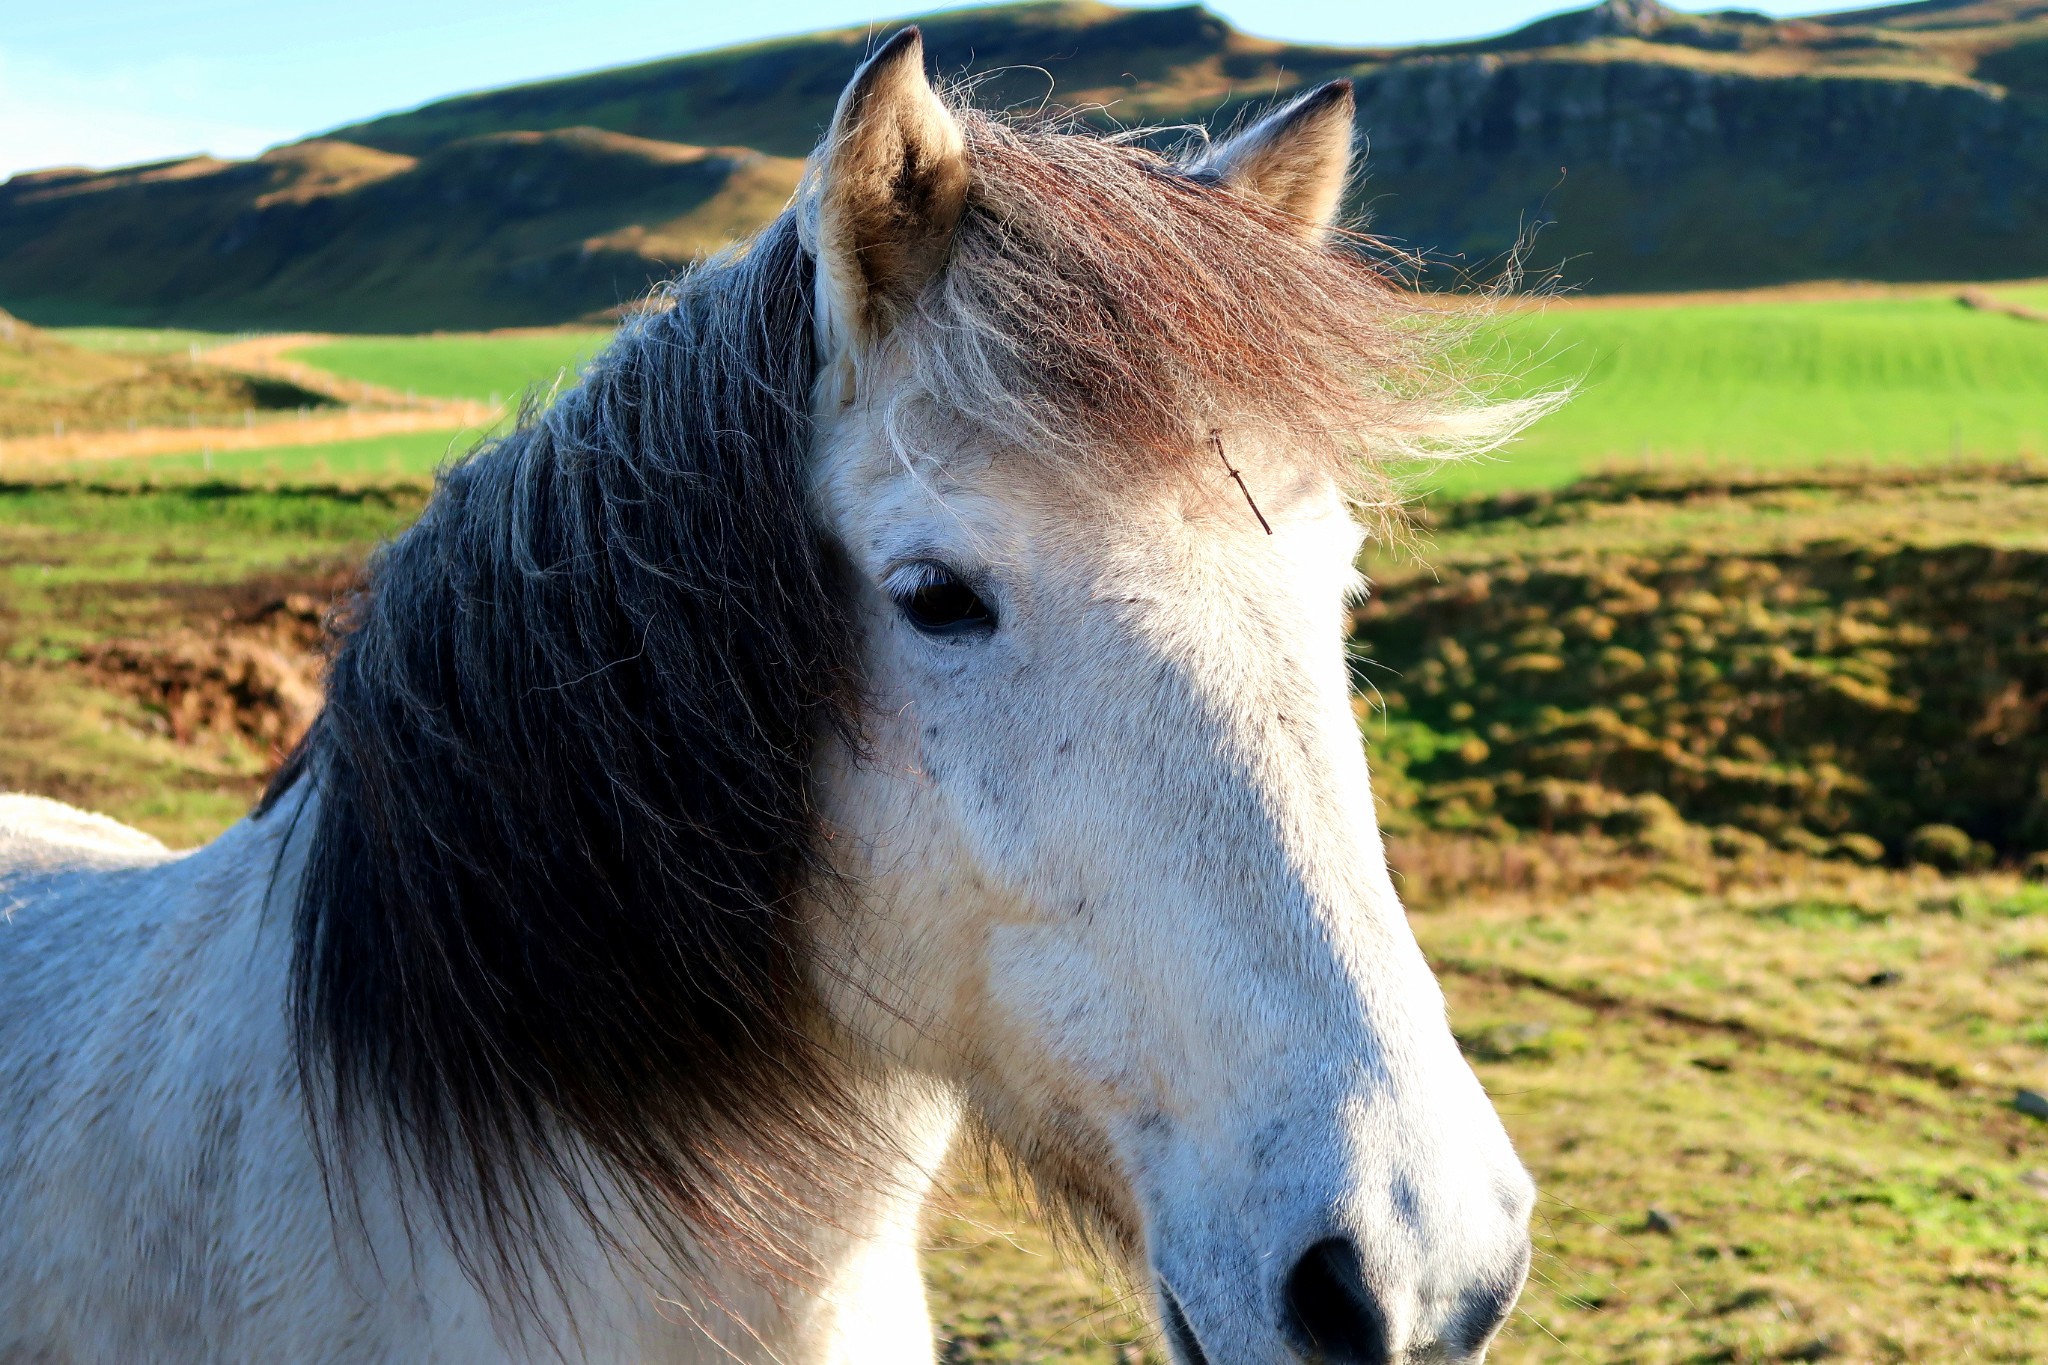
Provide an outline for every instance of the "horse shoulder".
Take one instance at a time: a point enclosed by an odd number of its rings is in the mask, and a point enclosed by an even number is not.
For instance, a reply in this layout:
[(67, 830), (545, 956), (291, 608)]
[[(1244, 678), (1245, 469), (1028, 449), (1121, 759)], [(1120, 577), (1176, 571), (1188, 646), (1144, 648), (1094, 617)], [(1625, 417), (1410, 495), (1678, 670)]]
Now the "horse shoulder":
[(0, 876), (27, 870), (130, 865), (172, 857), (170, 851), (155, 837), (103, 815), (27, 793), (0, 792)]
[(245, 1339), (249, 1306), (284, 1274), (304, 1275), (333, 1243), (316, 1169), (304, 1140), (285, 1044), (289, 913), (265, 913), (262, 901), (277, 848), (274, 832), (246, 820), (213, 844), (184, 855), (119, 822), (37, 797), (0, 796), (0, 1360), (227, 1359)]

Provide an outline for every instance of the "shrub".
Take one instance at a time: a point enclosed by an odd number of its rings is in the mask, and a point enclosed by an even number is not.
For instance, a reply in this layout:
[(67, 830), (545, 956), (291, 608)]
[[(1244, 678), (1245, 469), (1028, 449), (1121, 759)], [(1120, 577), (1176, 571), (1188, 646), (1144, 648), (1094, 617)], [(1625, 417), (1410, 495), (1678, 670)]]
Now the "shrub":
[[(1656, 795), (1688, 826), (1715, 829), (1715, 846), (1741, 857), (1752, 847), (1721, 832), (1736, 828), (1816, 854), (1869, 862), (1891, 853), (1958, 871), (2048, 848), (2048, 727), (2031, 720), (2048, 706), (2048, 553), (1965, 545), (1902, 548), (1840, 539), (1760, 556), (1584, 550), (1550, 560), (1511, 558), (1373, 597), (1353, 615), (1356, 650), (1384, 667), (1359, 676), (1406, 679), (1388, 720), (1407, 718), (1453, 740), (1415, 759), (1402, 775), (1416, 786), (1418, 819), (1470, 821), (1477, 804), (1435, 798), (1452, 785), (1488, 779), (1499, 795), (1489, 814), (1524, 830), (1559, 833), (1597, 827), (1634, 841), (1634, 799)], [(1951, 830), (1914, 852), (1917, 831), (1937, 826)]]
[(1695, 837), (1676, 809), (1663, 797), (1652, 792), (1633, 797), (1600, 820), (1603, 831), (1622, 841), (1634, 852), (1670, 856), (1683, 853), (1693, 844)]
[(1929, 824), (1916, 828), (1907, 839), (1907, 855), (1911, 861), (1943, 871), (1953, 872), (1965, 870), (1972, 862), (1973, 842), (1967, 833), (1951, 825)]
[(1717, 856), (1734, 859), (1761, 856), (1769, 850), (1769, 844), (1762, 836), (1746, 829), (1731, 825), (1722, 825), (1714, 828), (1711, 835), (1710, 847)]
[(1778, 844), (1787, 851), (1800, 853), (1814, 857), (1826, 857), (1833, 849), (1830, 841), (1799, 825), (1793, 825), (1780, 830), (1777, 835)]

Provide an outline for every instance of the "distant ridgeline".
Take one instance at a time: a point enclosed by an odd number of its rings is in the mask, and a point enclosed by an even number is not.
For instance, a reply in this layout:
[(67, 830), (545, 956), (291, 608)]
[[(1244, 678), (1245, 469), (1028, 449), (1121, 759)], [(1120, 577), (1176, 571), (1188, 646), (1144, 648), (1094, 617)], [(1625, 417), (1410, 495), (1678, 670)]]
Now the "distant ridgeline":
[[(1596, 291), (1730, 287), (1814, 278), (1963, 279), (2048, 274), (2048, 4), (2040, 0), (1939, 0), (1786, 22), (1739, 10), (1684, 16), (1648, 0), (1614, 0), (1488, 40), (1423, 48), (1358, 49), (1289, 45), (1243, 35), (1200, 7), (1134, 11), (1074, 0), (945, 13), (921, 20), (938, 71), (976, 80), (979, 102), (1006, 107), (1072, 106), (1127, 123), (1232, 122), (1250, 105), (1338, 75), (1357, 79), (1370, 160), (1361, 200), (1379, 234), (1431, 256), (1443, 273), (1491, 274), (1520, 234), (1541, 227), (1527, 265)], [(444, 100), (233, 163), (204, 157), (106, 172), (37, 171), (0, 184), (0, 304), (35, 322), (169, 322), (226, 327), (421, 328), (551, 323), (605, 314), (678, 266), (759, 224), (782, 204), (871, 34), (865, 27), (743, 47)]]

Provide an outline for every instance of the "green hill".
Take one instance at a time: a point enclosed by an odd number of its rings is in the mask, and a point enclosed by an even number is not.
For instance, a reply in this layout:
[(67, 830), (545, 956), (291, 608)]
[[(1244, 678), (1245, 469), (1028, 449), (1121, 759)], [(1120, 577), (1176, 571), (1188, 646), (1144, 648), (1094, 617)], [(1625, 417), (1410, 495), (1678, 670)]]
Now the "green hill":
[(397, 330), (542, 324), (596, 314), (638, 297), (654, 281), (749, 230), (778, 210), (795, 187), (801, 163), (743, 148), (702, 148), (585, 128), (468, 136), (410, 157), (323, 138), (279, 148), (247, 163), (198, 158), (99, 174), (59, 171), (18, 176), (0, 187), (0, 295), (22, 316), (50, 323), (129, 323), (173, 320), (192, 326)]
[[(1613, 0), (1483, 41), (1402, 50), (1281, 44), (1240, 33), (1200, 6), (1130, 11), (1083, 0), (944, 12), (921, 20), (937, 71), (973, 83), (979, 102), (1002, 107), (1073, 106), (1099, 121), (1230, 124), (1250, 105), (1336, 75), (1355, 79), (1372, 162), (1359, 199), (1382, 235), (1430, 255), (1440, 273), (1489, 272), (1518, 239), (1536, 230), (1530, 264), (1594, 291), (1729, 287), (1821, 278), (1923, 279), (2002, 278), (2048, 273), (2048, 5), (2039, 0), (1943, 0), (1785, 22), (1738, 10), (1694, 17), (1645, 0)], [(348, 127), (244, 163), (197, 159), (109, 172), (41, 171), (0, 184), (0, 303), (31, 319), (390, 329), (552, 322), (601, 314), (676, 265), (757, 223), (781, 203), (874, 30), (863, 26), (452, 98)]]

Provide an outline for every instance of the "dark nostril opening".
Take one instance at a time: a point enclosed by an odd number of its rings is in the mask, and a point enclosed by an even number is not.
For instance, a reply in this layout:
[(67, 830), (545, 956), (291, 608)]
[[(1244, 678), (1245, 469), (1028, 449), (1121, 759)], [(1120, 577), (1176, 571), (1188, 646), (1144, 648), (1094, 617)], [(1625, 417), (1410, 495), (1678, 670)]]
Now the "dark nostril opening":
[(1378, 1304), (1365, 1284), (1361, 1260), (1354, 1244), (1348, 1238), (1330, 1238), (1311, 1247), (1298, 1262), (1286, 1281), (1285, 1299), (1293, 1330), (1307, 1358), (1330, 1365), (1384, 1365), (1389, 1359), (1386, 1325)]
[(1504, 1274), (1492, 1281), (1480, 1284), (1468, 1293), (1452, 1337), (1459, 1341), (1468, 1352), (1482, 1351), (1502, 1326), (1513, 1307), (1528, 1272), (1532, 1248), (1525, 1242)]
[(1210, 1365), (1208, 1360), (1179, 1302), (1170, 1289), (1161, 1282), (1161, 1295), (1164, 1305), (1166, 1331), (1173, 1348), (1175, 1365)]

